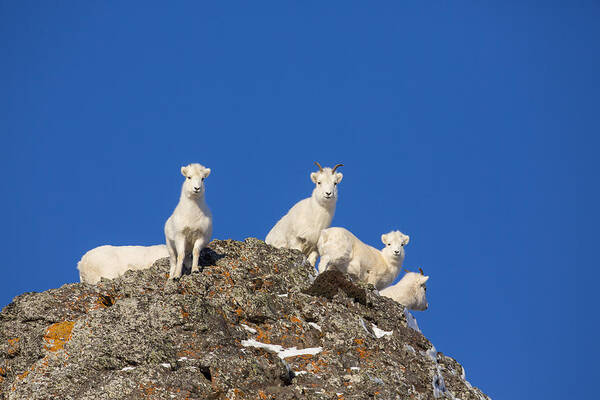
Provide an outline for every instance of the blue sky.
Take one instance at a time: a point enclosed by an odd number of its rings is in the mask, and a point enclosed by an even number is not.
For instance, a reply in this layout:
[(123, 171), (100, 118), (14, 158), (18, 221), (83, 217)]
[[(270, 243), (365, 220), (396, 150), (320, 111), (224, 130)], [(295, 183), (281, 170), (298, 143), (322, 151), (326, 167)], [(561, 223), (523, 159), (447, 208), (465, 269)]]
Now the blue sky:
[(414, 269), (421, 266), (431, 277), (428, 287), (430, 310), (416, 315), (424, 333), (440, 350), (463, 363), (469, 380), (495, 399), (553, 399), (593, 397), (598, 320), (595, 286), (599, 276), (595, 254), (599, 205), (598, 170), (600, 82), (600, 5), (594, 1), (498, 2), (484, 6), (479, 2), (277, 2), (210, 4), (203, 2), (58, 2), (0, 1), (0, 133), (0, 168), (4, 190), (0, 200), (5, 222), (0, 234), (3, 258), (0, 306), (25, 291), (40, 291), (77, 281), (76, 263), (85, 251), (102, 244), (153, 244), (163, 242), (163, 224), (177, 203), (182, 179), (179, 166), (197, 161), (213, 169), (206, 183), (206, 199), (214, 214), (214, 239), (262, 237), (295, 201), (310, 195), (313, 160), (325, 165), (345, 163), (334, 225), (348, 228), (367, 243), (380, 247), (379, 235), (395, 228), (411, 235), (404, 266)]

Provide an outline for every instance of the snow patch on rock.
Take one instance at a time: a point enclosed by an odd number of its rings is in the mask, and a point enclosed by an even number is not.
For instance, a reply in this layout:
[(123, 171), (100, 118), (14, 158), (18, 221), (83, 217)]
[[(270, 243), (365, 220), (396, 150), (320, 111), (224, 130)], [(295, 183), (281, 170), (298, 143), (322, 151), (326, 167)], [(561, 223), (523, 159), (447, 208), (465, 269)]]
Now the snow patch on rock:
[(295, 347), (289, 348), (285, 348), (279, 345), (276, 345), (259, 342), (255, 340), (252, 339), (248, 340), (242, 340), (241, 342), (242, 346), (247, 347), (252, 347), (261, 348), (265, 350), (276, 354), (282, 359), (295, 356), (304, 355), (314, 355), (319, 353), (322, 351), (322, 347), (299, 349)]
[(374, 324), (372, 324), (372, 326), (373, 332), (376, 337), (377, 338), (381, 338), (387, 335), (392, 335), (393, 331), (385, 331), (379, 328)]
[(309, 322), (308, 324), (312, 327), (320, 331), (322, 331), (321, 327), (317, 324), (313, 322)]
[(253, 334), (256, 334), (257, 332), (257, 330), (247, 325), (242, 323), (241, 326), (247, 331)]
[(410, 328), (420, 333), (421, 333), (416, 318), (409, 312), (407, 308), (404, 309), (404, 314), (406, 318), (409, 328)]

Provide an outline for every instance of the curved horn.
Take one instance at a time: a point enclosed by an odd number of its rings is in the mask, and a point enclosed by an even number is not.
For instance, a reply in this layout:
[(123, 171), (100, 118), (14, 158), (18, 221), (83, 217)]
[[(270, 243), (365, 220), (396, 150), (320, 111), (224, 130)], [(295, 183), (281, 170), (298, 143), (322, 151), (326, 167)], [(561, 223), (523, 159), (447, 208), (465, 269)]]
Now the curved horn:
[(404, 271), (407, 273), (412, 272), (408, 270), (409, 269), (404, 268)]
[(424, 276), (424, 273), (421, 267), (417, 268), (419, 269), (420, 274)]
[(316, 162), (315, 160), (314, 165), (315, 163), (318, 167), (321, 173), (323, 170), (321, 166), (318, 162)]
[(336, 170), (337, 168), (343, 166), (343, 164), (338, 164), (334, 166), (332, 170), (332, 175)]

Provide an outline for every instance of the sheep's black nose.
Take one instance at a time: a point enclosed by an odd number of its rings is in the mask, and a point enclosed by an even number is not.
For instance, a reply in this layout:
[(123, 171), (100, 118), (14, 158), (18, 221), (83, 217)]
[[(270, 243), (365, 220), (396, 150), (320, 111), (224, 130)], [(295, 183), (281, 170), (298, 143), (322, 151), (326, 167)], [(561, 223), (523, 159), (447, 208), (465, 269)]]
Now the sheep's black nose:
[(201, 189), (198, 187), (194, 187), (194, 191), (195, 189), (197, 191)]
[(331, 192), (326, 192), (326, 195), (330, 196), (331, 194)]

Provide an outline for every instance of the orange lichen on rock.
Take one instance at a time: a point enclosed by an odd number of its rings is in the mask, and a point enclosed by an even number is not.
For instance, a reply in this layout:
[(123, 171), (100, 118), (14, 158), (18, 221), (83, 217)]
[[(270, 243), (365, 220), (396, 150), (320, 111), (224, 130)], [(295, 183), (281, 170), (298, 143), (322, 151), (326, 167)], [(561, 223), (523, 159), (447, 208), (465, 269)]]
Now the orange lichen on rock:
[(190, 313), (186, 311), (185, 307), (182, 306), (180, 312), (181, 312), (181, 316), (184, 320), (185, 319), (189, 318)]
[(354, 342), (359, 346), (355, 349), (358, 353), (360, 358), (364, 359), (371, 355), (371, 351), (366, 350), (366, 346), (362, 345), (364, 344), (364, 339), (354, 339)]
[(26, 370), (28, 371), (26, 371), (21, 374), (19, 374), (17, 375), (18, 379), (24, 379), (29, 375), (30, 371)]
[(20, 338), (16, 338), (8, 339), (8, 346), (6, 352), (9, 357), (13, 357), (18, 353), (20, 349), (20, 345), (19, 344)]
[(73, 327), (75, 323), (74, 321), (64, 321), (62, 322), (56, 323), (48, 327), (44, 335), (44, 339), (46, 343), (45, 348), (47, 350), (55, 352), (63, 348), (66, 343), (70, 340)]
[(368, 358), (370, 354), (370, 352), (365, 349), (367, 348), (363, 347), (359, 347), (356, 349), (359, 354), (359, 357), (363, 359)]
[(153, 395), (156, 390), (156, 388), (152, 386), (152, 382), (148, 382), (146, 383), (143, 382), (138, 385), (138, 388), (142, 394), (145, 398), (149, 398)]
[(111, 307), (114, 303), (114, 298), (110, 295), (108, 295), (98, 294), (97, 301), (96, 299), (95, 306), (94, 305), (92, 309), (105, 308)]
[(193, 358), (197, 358), (201, 356), (201, 353), (198, 352), (192, 349), (186, 349), (188, 350), (183, 350), (179, 351), (176, 353), (177, 357), (184, 357)]
[(260, 328), (257, 327), (256, 330), (258, 331), (258, 335), (256, 338), (257, 341), (260, 341), (264, 343), (270, 344), (271, 342), (270, 340), (267, 336), (267, 332), (266, 332)]

